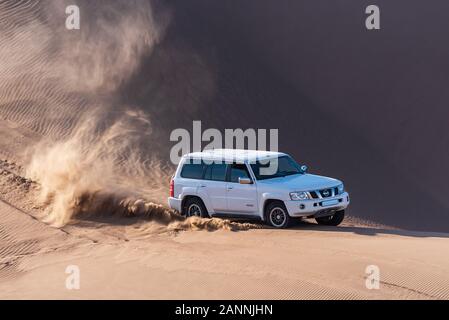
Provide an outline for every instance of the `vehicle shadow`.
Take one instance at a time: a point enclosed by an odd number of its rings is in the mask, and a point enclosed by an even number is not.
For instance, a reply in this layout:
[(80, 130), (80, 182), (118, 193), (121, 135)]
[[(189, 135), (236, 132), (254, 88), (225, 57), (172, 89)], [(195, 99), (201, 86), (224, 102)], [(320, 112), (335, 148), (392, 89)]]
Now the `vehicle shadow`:
[(327, 232), (339, 232), (352, 233), (360, 235), (368, 236), (387, 235), (395, 235), (407, 237), (414, 237), (427, 238), (431, 237), (438, 238), (449, 238), (449, 234), (445, 233), (428, 231), (418, 231), (399, 229), (389, 229), (380, 227), (362, 226), (353, 226), (344, 224), (336, 227), (332, 226), (323, 226), (318, 224), (311, 221), (303, 220), (299, 220), (294, 222), (292, 226), (288, 229), (281, 229), (284, 230), (312, 231)]
[[(258, 226), (254, 229), (264, 229), (282, 232), (295, 231), (339, 232), (346, 233), (351, 233), (366, 236), (389, 235), (393, 235), (407, 237), (430, 238), (449, 238), (449, 233), (445, 233), (428, 231), (418, 231), (399, 229), (389, 229), (381, 227), (359, 226), (348, 225), (344, 223), (339, 226), (327, 226), (319, 225), (312, 220), (294, 220), (289, 228), (285, 229), (277, 229), (269, 226), (259, 220), (236, 218), (230, 218), (226, 219), (236, 223), (249, 223)], [(130, 226), (152, 221), (146, 217), (138, 216), (128, 217), (106, 216), (91, 216), (78, 219), (73, 223), (79, 226), (96, 228), (100, 225)]]

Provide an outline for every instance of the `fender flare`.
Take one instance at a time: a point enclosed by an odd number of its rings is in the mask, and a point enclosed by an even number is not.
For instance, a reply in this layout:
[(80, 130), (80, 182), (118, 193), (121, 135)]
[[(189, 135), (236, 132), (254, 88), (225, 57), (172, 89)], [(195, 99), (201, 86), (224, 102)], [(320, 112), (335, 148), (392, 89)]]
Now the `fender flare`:
[(259, 205), (260, 211), (259, 209), (259, 214), (262, 220), (265, 221), (265, 206), (267, 202), (267, 201), (274, 200), (283, 202), (286, 200), (282, 199), (286, 196), (284, 194), (278, 193), (268, 192), (262, 194), (259, 201)]

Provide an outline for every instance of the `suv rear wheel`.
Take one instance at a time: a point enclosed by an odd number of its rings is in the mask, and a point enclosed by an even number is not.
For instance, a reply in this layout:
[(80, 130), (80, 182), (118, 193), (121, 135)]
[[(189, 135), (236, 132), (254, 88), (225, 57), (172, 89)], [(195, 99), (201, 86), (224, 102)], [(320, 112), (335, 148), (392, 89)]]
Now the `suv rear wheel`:
[(198, 198), (190, 198), (188, 199), (187, 199), (183, 208), (183, 214), (187, 217), (197, 216), (198, 217), (205, 218), (209, 217), (206, 207), (205, 207), (203, 202)]
[(333, 215), (324, 217), (315, 218), (318, 224), (322, 225), (333, 226), (337, 226), (343, 222), (345, 214), (345, 210), (341, 210), (336, 212)]
[(286, 208), (283, 202), (279, 201), (274, 201), (267, 205), (265, 209), (265, 221), (273, 227), (281, 229), (286, 228), (290, 225), (291, 221), (291, 217), (290, 217)]

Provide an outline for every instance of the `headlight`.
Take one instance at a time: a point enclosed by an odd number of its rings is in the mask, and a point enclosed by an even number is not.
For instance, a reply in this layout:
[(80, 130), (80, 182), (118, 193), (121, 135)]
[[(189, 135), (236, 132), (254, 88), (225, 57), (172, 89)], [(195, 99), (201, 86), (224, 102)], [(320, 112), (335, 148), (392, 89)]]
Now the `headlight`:
[(294, 201), (301, 200), (305, 200), (309, 199), (308, 193), (306, 192), (291, 192), (290, 195), (291, 200), (296, 200)]
[(338, 187), (338, 194), (342, 194), (344, 191), (344, 185), (342, 184), (341, 183)]

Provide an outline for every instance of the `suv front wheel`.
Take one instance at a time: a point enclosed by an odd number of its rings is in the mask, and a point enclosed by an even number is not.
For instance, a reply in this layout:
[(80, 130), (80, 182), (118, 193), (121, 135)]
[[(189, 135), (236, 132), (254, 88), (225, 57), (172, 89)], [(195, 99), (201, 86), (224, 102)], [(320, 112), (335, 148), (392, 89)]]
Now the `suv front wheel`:
[(286, 208), (283, 202), (279, 201), (274, 201), (267, 205), (265, 211), (265, 221), (273, 227), (280, 229), (286, 228), (290, 225), (291, 221), (291, 217), (290, 217)]

